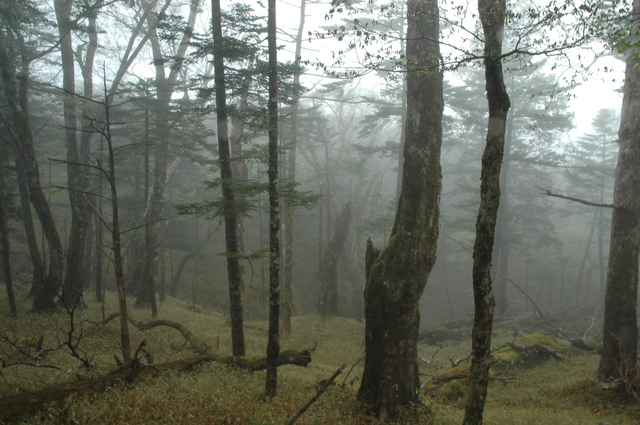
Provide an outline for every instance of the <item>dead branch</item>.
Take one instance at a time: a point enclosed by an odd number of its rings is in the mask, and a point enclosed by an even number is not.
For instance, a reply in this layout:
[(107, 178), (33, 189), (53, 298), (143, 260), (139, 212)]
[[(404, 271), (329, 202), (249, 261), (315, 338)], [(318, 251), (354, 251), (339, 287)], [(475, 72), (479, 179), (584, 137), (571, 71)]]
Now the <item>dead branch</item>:
[(166, 320), (156, 320), (148, 322), (136, 321), (129, 319), (129, 322), (141, 331), (149, 330), (159, 326), (166, 326), (171, 327), (179, 331), (190, 344), (194, 351), (200, 354), (203, 354), (211, 348), (208, 346), (194, 335), (183, 325), (177, 322)]
[(293, 425), (304, 413), (326, 390), (347, 365), (343, 364), (340, 368), (338, 368), (334, 374), (328, 379), (311, 399), (303, 406), (299, 410), (296, 414), (288, 423), (288, 425)]
[[(138, 354), (143, 351), (144, 340), (136, 351), (136, 355), (132, 360), (108, 375), (99, 378), (85, 379), (53, 386), (37, 391), (27, 392), (4, 398), (0, 398), (0, 418), (22, 413), (51, 401), (63, 399), (73, 394), (84, 395), (89, 395), (104, 391), (106, 388), (132, 382), (141, 374), (164, 372), (172, 370), (181, 371), (188, 371), (199, 365), (210, 362), (218, 362), (253, 371), (266, 370), (266, 357), (254, 359), (240, 356), (231, 356), (203, 355), (187, 358), (165, 363), (145, 365), (140, 362)], [(311, 362), (311, 356), (307, 350), (299, 351), (288, 350), (280, 353), (278, 360), (278, 366), (289, 364), (298, 366), (305, 367)]]
[(572, 201), (580, 203), (585, 205), (597, 207), (612, 208), (617, 208), (617, 205), (613, 204), (593, 202), (565, 195), (557, 194), (550, 191), (550, 190), (535, 186), (536, 188), (543, 191), (545, 195), (558, 198)]

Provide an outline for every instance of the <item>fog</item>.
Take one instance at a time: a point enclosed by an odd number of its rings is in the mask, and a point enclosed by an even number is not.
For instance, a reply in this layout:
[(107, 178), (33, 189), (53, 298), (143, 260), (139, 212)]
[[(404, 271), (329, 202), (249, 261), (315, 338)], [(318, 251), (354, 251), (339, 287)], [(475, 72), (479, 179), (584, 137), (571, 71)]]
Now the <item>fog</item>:
[[(74, 128), (78, 136), (90, 131), (88, 165), (105, 164), (104, 102), (110, 102), (128, 296), (135, 297), (142, 291), (149, 224), (157, 221), (160, 260), (154, 273), (160, 312), (164, 297), (178, 297), (199, 308), (228, 315), (229, 301), (216, 135), (209, 3), (196, 4), (192, 31), (189, 27), (189, 1), (167, 1), (166, 14), (158, 14), (163, 5), (154, 3), (154, 20), (144, 20), (144, 2), (113, 2), (102, 6), (96, 17), (97, 43), (90, 81), (84, 73), (91, 42), (90, 25), (86, 9), (73, 10), (74, 26), (69, 30), (75, 56), (75, 117), (88, 126)], [(611, 211), (547, 195), (545, 191), (601, 203), (612, 203), (623, 63), (597, 36), (549, 54), (541, 41), (568, 36), (571, 15), (557, 27), (523, 35), (529, 22), (514, 19), (505, 39), (511, 47), (526, 42), (530, 52), (506, 57), (506, 79), (511, 100), (502, 180), (502, 197), (493, 266), (495, 285), (506, 289), (498, 307), (507, 315), (556, 314), (579, 310), (589, 317), (602, 315)], [(318, 310), (320, 261), (333, 236), (339, 211), (349, 201), (352, 213), (351, 224), (337, 263), (338, 315), (363, 320), (364, 250), (367, 239), (383, 250), (393, 227), (402, 131), (404, 62), (402, 7), (346, 2), (335, 8), (326, 2), (308, 2), (302, 40), (300, 87), (292, 86), (300, 5), (278, 1), (280, 77), (280, 171), (283, 181), (290, 171), (292, 99), (299, 90), (295, 171), (300, 206), (295, 207), (293, 250), (293, 315), (315, 314)], [(478, 39), (479, 27), (470, 5), (442, 5), (442, 29), (445, 112), (442, 154), (443, 184), (438, 259), (423, 297), (423, 327), (472, 315), (471, 257), (479, 197), (480, 160), (486, 131), (487, 109)], [(230, 132), (240, 150), (233, 151), (235, 164), (246, 170), (244, 200), (241, 261), (244, 275), (245, 317), (250, 320), (266, 320), (268, 283), (268, 210), (266, 190), (266, 129), (265, 9), (261, 3), (249, 2), (252, 11), (223, 2), (223, 27), (228, 39), (237, 41), (226, 54)], [(63, 74), (53, 2), (42, 0), (33, 4), (43, 15), (20, 21), (18, 32), (11, 32), (3, 20), (5, 48), (16, 76), (27, 75), (20, 56), (18, 33), (23, 35), (29, 61), (29, 102), (33, 140), (41, 182), (65, 250), (73, 230), (69, 197), (68, 146), (65, 137)], [(101, 169), (87, 167), (94, 211), (86, 243), (84, 296), (99, 296), (101, 290), (115, 291), (108, 234), (110, 196)], [(11, 264), (17, 291), (25, 295), (31, 292), (33, 264), (24, 231), (12, 147), (7, 92), (2, 93), (3, 190), (10, 210)], [(160, 217), (150, 217), (160, 161), (166, 161), (166, 185)], [(36, 220), (36, 239), (45, 263), (50, 260), (44, 234)], [(157, 148), (166, 140), (167, 154), (163, 158)], [(178, 57), (182, 41), (188, 44), (184, 57)], [(85, 82), (95, 89), (88, 100)], [(169, 89), (164, 105), (159, 91)]]

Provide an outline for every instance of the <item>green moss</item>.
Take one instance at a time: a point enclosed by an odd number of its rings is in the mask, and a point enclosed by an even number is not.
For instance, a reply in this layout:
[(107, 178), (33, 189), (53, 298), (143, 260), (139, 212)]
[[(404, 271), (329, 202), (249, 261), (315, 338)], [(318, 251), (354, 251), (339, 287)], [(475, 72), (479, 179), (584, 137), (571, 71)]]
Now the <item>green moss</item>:
[(508, 369), (519, 363), (522, 359), (520, 352), (510, 346), (504, 346), (499, 349), (493, 353), (494, 363), (496, 367), (501, 368), (506, 368)]
[(514, 340), (514, 344), (525, 349), (531, 348), (537, 346), (545, 346), (551, 348), (556, 351), (561, 351), (569, 348), (572, 345), (569, 341), (561, 339), (544, 332), (535, 332), (537, 333), (528, 334), (520, 337)]

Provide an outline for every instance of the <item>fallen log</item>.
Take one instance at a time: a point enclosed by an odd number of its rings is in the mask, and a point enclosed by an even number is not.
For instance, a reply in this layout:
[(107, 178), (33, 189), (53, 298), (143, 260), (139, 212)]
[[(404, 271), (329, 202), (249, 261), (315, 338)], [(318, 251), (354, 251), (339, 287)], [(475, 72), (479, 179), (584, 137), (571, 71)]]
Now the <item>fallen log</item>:
[[(250, 358), (242, 356), (220, 356), (210, 354), (191, 357), (160, 364), (141, 364), (136, 356), (132, 362), (126, 364), (115, 372), (99, 378), (85, 379), (53, 386), (35, 391), (27, 392), (7, 397), (0, 398), (0, 418), (23, 413), (51, 401), (60, 400), (73, 394), (84, 395), (89, 395), (104, 391), (108, 388), (132, 382), (139, 374), (155, 373), (173, 370), (182, 371), (188, 371), (199, 365), (210, 362), (217, 362), (252, 371), (258, 371), (266, 369), (266, 357), (258, 358)], [(298, 351), (289, 350), (280, 353), (278, 360), (278, 366), (290, 364), (298, 366), (305, 367), (312, 361), (308, 350)]]

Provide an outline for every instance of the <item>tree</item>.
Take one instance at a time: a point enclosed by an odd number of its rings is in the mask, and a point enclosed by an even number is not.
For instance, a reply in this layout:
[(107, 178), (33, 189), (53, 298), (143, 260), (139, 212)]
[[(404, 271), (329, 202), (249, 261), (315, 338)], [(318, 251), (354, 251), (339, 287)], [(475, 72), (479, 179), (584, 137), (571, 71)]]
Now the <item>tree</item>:
[[(190, 43), (201, 0), (190, 0), (189, 5), (189, 13), (183, 28), (182, 37), (177, 37), (176, 50), (169, 61), (163, 51), (158, 27), (159, 23), (157, 18), (151, 19), (149, 24), (150, 40), (154, 59), (155, 77), (154, 81), (157, 97), (154, 110), (155, 126), (154, 137), (156, 141), (154, 159), (154, 182), (151, 194), (146, 227), (145, 231), (146, 245), (144, 271), (141, 287), (136, 302), (138, 306), (151, 306), (152, 316), (157, 316), (156, 289), (159, 272), (162, 238), (165, 221), (164, 212), (167, 182), (170, 177), (175, 164), (170, 163), (170, 154), (169, 145), (171, 132), (170, 107), (173, 93), (176, 88)], [(164, 68), (169, 63), (169, 72)]]
[(243, 308), (242, 299), (243, 279), (239, 261), (240, 252), (238, 245), (238, 235), (239, 229), (237, 223), (238, 212), (235, 201), (235, 195), (232, 184), (233, 179), (227, 122), (226, 90), (224, 64), (221, 13), (219, 0), (212, 0), (212, 19), (214, 43), (214, 60), (216, 103), (216, 117), (218, 133), (218, 146), (223, 202), (223, 212), (225, 227), (225, 237), (231, 320), (233, 356), (245, 356), (244, 330), (243, 325)]
[(36, 57), (43, 54), (30, 51), (26, 39), (42, 17), (40, 11), (29, 2), (16, 2), (10, 8), (2, 9), (2, 13), (9, 13), (0, 20), (0, 70), (4, 91), (10, 114), (10, 121), (4, 115), (0, 116), (16, 148), (19, 174), (38, 217), (49, 248), (49, 269), (45, 278), (36, 283), (33, 305), (34, 310), (55, 309), (55, 297), (62, 284), (64, 259), (62, 243), (48, 202), (40, 183), (40, 170), (36, 158), (29, 106), (30, 81), (29, 77), (31, 64)]
[(634, 377), (636, 373), (638, 334), (636, 312), (640, 247), (640, 186), (638, 182), (637, 171), (640, 167), (640, 121), (638, 117), (640, 113), (640, 70), (638, 66), (640, 35), (640, 0), (634, 0), (628, 32), (628, 41), (623, 49), (626, 56), (626, 64), (621, 119), (618, 133), (619, 143), (619, 151), (615, 177), (609, 260), (607, 270), (603, 332), (603, 347), (597, 374), (600, 379), (605, 380), (611, 378)]
[[(63, 287), (62, 300), (68, 308), (73, 308), (80, 300), (85, 284), (84, 261), (87, 232), (93, 213), (88, 191), (91, 184), (87, 166), (89, 162), (91, 134), (86, 122), (80, 146), (78, 142), (76, 85), (74, 51), (72, 39), (73, 32), (72, 11), (74, 2), (70, 0), (55, 0), (54, 5), (59, 35), (63, 82), (63, 100), (65, 139), (67, 148), (67, 172), (70, 204), (71, 208), (71, 224), (67, 254), (67, 273)], [(91, 43), (89, 43), (85, 56), (86, 64), (81, 62), (83, 76), (85, 80), (85, 90), (84, 97), (91, 99), (93, 88), (93, 60), (97, 46), (97, 34), (95, 26), (98, 5), (85, 5), (88, 13)]]
[(277, 390), (277, 360), (280, 350), (280, 335), (279, 330), (280, 308), (280, 210), (278, 184), (278, 72), (276, 26), (276, 0), (268, 0), (268, 42), (269, 64), (268, 72), (269, 86), (269, 98), (268, 103), (269, 165), (268, 169), (269, 183), (269, 279), (269, 314), (267, 351), (267, 367), (265, 389), (265, 398), (275, 397)]
[(339, 259), (348, 235), (352, 219), (351, 207), (348, 200), (343, 206), (342, 210), (337, 218), (332, 237), (328, 240), (323, 253), (318, 274), (319, 286), (318, 313), (324, 317), (338, 315), (338, 275), (337, 271)]
[[(290, 335), (291, 331), (291, 320), (293, 312), (293, 262), (294, 222), (294, 206), (292, 202), (286, 202), (284, 208), (284, 293), (282, 304), (282, 330), (285, 335)], [(296, 181), (296, 157), (298, 138), (299, 93), (296, 91), (293, 97), (291, 105), (290, 128), (290, 144), (287, 159), (287, 179), (291, 182)], [(295, 87), (300, 84), (301, 64), (301, 53), (305, 22), (306, 0), (301, 0), (300, 5), (300, 17), (295, 48), (295, 62), (294, 79), (293, 83)]]
[(442, 116), (443, 112), (442, 77), (439, 67), (439, 8), (436, 0), (409, 0), (407, 11), (407, 114), (402, 187), (393, 228), (386, 250), (371, 266), (364, 293), (366, 326), (365, 335), (366, 362), (358, 398), (367, 405), (373, 414), (383, 420), (395, 417), (402, 406), (409, 407), (419, 402), (419, 381), (417, 359), (417, 338), (420, 321), (419, 302), (436, 257), (441, 182), (440, 151), (442, 140)]
[(472, 362), (470, 374), (470, 385), (463, 424), (468, 425), (481, 425), (488, 384), (492, 326), (495, 303), (492, 291), (491, 268), (496, 224), (500, 198), (500, 172), (504, 151), (506, 123), (510, 103), (503, 78), (502, 61), (502, 40), (506, 10), (506, 0), (478, 0), (478, 8), (484, 34), (484, 60), (487, 98), (488, 98), (489, 116), (485, 151), (482, 160), (482, 167), (479, 211), (476, 223), (476, 236), (473, 253), (473, 282), (475, 311), (472, 333)]

